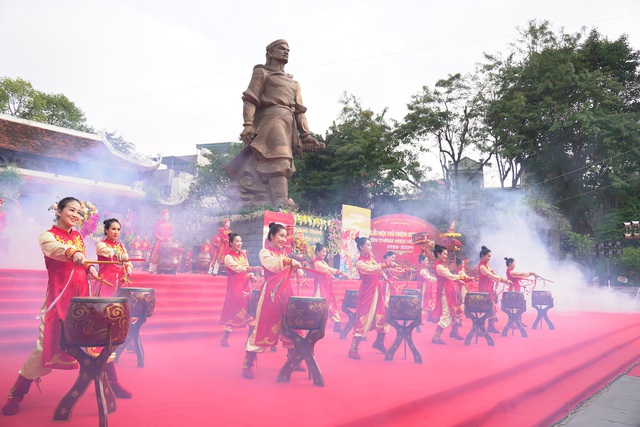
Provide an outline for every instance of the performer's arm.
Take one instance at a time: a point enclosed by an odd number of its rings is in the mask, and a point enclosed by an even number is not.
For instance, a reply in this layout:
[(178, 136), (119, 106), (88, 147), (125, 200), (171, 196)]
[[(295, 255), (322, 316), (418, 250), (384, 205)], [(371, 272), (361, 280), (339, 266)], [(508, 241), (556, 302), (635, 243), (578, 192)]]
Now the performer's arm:
[(229, 254), (227, 254), (224, 259), (225, 266), (229, 269), (237, 273), (246, 273), (248, 270), (248, 266), (246, 266), (239, 264), (233, 256)]
[(488, 276), (494, 280), (499, 282), (502, 283), (511, 283), (509, 280), (497, 275), (494, 273), (484, 265), (480, 265), (479, 267), (479, 271), (481, 275)]
[(102, 256), (108, 258), (112, 258), (115, 252), (116, 252), (115, 249), (109, 246), (105, 243), (101, 241), (96, 244), (96, 251), (98, 256)]
[(266, 249), (262, 249), (259, 254), (259, 256), (262, 266), (273, 273), (277, 273), (289, 267), (298, 268), (301, 266), (299, 262), (290, 258), (273, 254), (270, 250)]
[[(39, 242), (44, 255), (50, 258), (60, 261), (69, 261), (78, 264), (84, 263), (85, 257), (81, 250), (70, 244), (64, 244), (57, 241), (52, 233), (48, 231), (44, 231), (39, 237)], [(82, 261), (78, 260), (81, 256)]]
[(358, 271), (365, 274), (369, 274), (382, 273), (383, 271), (382, 265), (375, 262), (370, 262), (372, 263), (361, 261), (363, 260), (358, 260), (356, 263), (356, 267)]
[(452, 274), (449, 269), (445, 266), (441, 264), (437, 265), (436, 270), (437, 274), (450, 280), (460, 280), (464, 276)]
[(531, 276), (535, 276), (537, 274), (534, 272), (529, 272), (523, 271), (523, 272), (512, 270), (510, 274), (511, 274), (511, 276), (519, 278), (525, 278), (525, 279)]

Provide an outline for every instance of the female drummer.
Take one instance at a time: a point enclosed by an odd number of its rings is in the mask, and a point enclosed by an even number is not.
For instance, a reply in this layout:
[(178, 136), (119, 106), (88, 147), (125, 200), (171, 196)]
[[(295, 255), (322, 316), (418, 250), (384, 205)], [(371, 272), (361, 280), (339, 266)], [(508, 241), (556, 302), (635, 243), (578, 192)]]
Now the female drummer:
[(342, 276), (344, 273), (337, 269), (330, 267), (325, 260), (328, 252), (326, 246), (320, 243), (316, 243), (314, 264), (314, 269), (321, 274), (314, 274), (314, 292), (316, 297), (324, 297), (327, 301), (329, 315), (334, 323), (333, 332), (341, 333), (340, 318), (336, 297), (333, 290), (332, 280), (332, 276), (338, 275)]
[(228, 278), (227, 283), (227, 291), (222, 311), (220, 323), (224, 325), (224, 332), (221, 342), (221, 346), (225, 347), (229, 346), (228, 339), (231, 332), (236, 328), (242, 328), (253, 319), (248, 314), (248, 301), (246, 297), (246, 291), (250, 296), (251, 282), (256, 280), (256, 276), (251, 271), (246, 254), (240, 250), (243, 244), (241, 236), (236, 233), (229, 233), (229, 240), (230, 251), (225, 256), (224, 261), (227, 271)]
[[(85, 265), (85, 244), (79, 232), (73, 229), (81, 217), (81, 204), (76, 198), (66, 197), (59, 201), (56, 207), (55, 225), (40, 235), (39, 242), (43, 253), (48, 276), (46, 298), (41, 311), (41, 323), (35, 349), (25, 362), (14, 385), (9, 392), (8, 398), (2, 408), (3, 415), (15, 415), (19, 410), (19, 405), (29, 390), (31, 383), (36, 379), (48, 374), (54, 369), (70, 370), (78, 368), (78, 362), (59, 347), (59, 339), (61, 331), (60, 320), (64, 319), (72, 297), (89, 296), (87, 277), (94, 278), (98, 276), (94, 266)], [(116, 397), (130, 398), (131, 394), (118, 383), (114, 363), (108, 363), (105, 367), (109, 383)]]
[(417, 289), (421, 291), (423, 298), (423, 311), (427, 311), (427, 319), (435, 307), (436, 279), (431, 273), (429, 266), (429, 259), (425, 253), (421, 253), (418, 258), (419, 266), (419, 271), (417, 277)]
[(99, 261), (118, 261), (120, 264), (100, 264), (99, 276), (94, 293), (98, 296), (107, 297), (114, 296), (118, 296), (118, 290), (124, 284), (128, 283), (128, 278), (133, 269), (133, 265), (129, 260), (128, 254), (124, 246), (118, 240), (121, 230), (121, 225), (116, 217), (103, 221), (104, 229), (105, 239), (96, 245), (96, 250)]
[(435, 306), (430, 316), (435, 321), (437, 321), (437, 327), (431, 343), (443, 345), (446, 343), (441, 339), (441, 332), (451, 324), (452, 328), (449, 337), (459, 340), (464, 339), (459, 334), (458, 329), (461, 323), (463, 313), (458, 300), (454, 281), (464, 280), (467, 277), (463, 274), (452, 274), (448, 267), (448, 252), (446, 248), (437, 244), (433, 251), (435, 259), (435, 271), (437, 284), (436, 293)]
[(380, 279), (383, 269), (382, 265), (376, 262), (373, 256), (371, 241), (367, 238), (357, 237), (355, 240), (360, 256), (355, 264), (361, 280), (356, 306), (354, 332), (352, 343), (348, 354), (350, 358), (358, 360), (361, 358), (358, 352), (359, 341), (373, 328), (377, 331), (377, 337), (372, 347), (385, 354), (387, 350), (384, 344), (384, 338), (388, 327), (386, 319), (385, 292)]
[[(494, 281), (502, 283), (511, 284), (511, 281), (496, 274), (493, 271), (488, 265), (492, 255), (491, 250), (484, 246), (482, 246), (479, 256), (480, 260), (478, 266), (479, 279), (478, 282), (478, 288), (479, 292), (488, 292), (494, 305), (495, 305), (497, 297), (494, 287)], [(499, 332), (494, 325), (497, 320), (496, 310), (494, 306), (494, 315), (489, 319), (487, 331), (491, 333), (499, 333)]]
[(256, 324), (246, 344), (246, 352), (244, 360), (242, 373), (245, 378), (250, 379), (254, 377), (252, 370), (257, 353), (263, 353), (266, 348), (276, 345), (280, 337), (286, 349), (292, 350), (293, 344), (288, 338), (280, 336), (283, 317), (286, 311), (286, 305), (289, 297), (293, 295), (290, 278), (294, 271), (301, 275), (301, 264), (287, 255), (284, 249), (287, 241), (287, 232), (283, 224), (270, 223), (266, 247), (260, 251), (259, 256), (264, 270), (265, 280), (256, 309)]
[[(516, 263), (514, 258), (504, 257), (507, 269), (506, 274), (507, 279), (513, 283), (509, 287), (509, 292), (521, 292), (522, 286), (520, 283), (520, 280), (524, 280), (532, 276), (537, 277), (539, 276), (534, 272), (524, 271), (515, 271)], [(520, 322), (522, 326), (526, 326), (521, 320), (522, 313), (520, 313)]]

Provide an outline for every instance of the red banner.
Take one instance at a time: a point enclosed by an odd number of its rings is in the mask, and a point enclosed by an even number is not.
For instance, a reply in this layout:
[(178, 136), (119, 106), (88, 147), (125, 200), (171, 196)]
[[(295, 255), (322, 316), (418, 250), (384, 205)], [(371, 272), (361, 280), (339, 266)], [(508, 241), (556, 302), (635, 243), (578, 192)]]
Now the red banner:
[(438, 241), (440, 232), (435, 226), (428, 222), (419, 218), (410, 215), (400, 214), (393, 214), (375, 218), (371, 220), (371, 230), (370, 239), (372, 244), (374, 256), (378, 262), (382, 262), (384, 254), (388, 251), (392, 251), (396, 253), (396, 262), (405, 265), (417, 266), (418, 262), (418, 257), (421, 252), (421, 246), (412, 244), (412, 235), (416, 233), (427, 233), (430, 240)]
[(291, 242), (293, 241), (294, 219), (293, 214), (288, 214), (276, 212), (264, 211), (263, 243), (264, 242), (263, 246), (266, 246), (268, 239), (269, 224), (273, 222), (282, 224), (286, 228), (288, 233), (287, 240), (287, 244), (285, 247), (285, 251), (290, 255), (292, 247)]

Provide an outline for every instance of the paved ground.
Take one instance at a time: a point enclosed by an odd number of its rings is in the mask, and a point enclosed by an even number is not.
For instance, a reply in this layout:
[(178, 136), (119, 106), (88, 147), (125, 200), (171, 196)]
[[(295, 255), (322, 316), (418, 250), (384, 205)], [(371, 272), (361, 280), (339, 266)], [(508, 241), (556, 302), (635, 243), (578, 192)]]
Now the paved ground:
[(558, 426), (581, 427), (640, 427), (640, 376), (624, 375), (616, 380), (608, 387), (602, 390), (591, 398), (583, 403), (581, 407), (567, 418), (555, 425)]

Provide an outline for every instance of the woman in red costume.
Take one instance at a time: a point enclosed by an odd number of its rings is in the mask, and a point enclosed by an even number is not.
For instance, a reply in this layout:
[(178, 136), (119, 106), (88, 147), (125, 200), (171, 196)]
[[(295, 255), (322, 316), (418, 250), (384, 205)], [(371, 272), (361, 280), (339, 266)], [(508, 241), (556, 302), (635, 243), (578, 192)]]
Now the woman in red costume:
[(360, 341), (373, 327), (377, 332), (377, 337), (372, 347), (383, 353), (388, 352), (383, 341), (388, 328), (386, 320), (385, 291), (379, 277), (383, 272), (383, 266), (376, 262), (373, 256), (371, 241), (367, 238), (357, 237), (355, 241), (360, 255), (356, 263), (356, 268), (359, 274), (361, 281), (356, 305), (354, 333), (348, 356), (353, 359), (359, 360), (358, 346)]
[[(521, 292), (523, 285), (521, 285), (520, 280), (525, 280), (532, 276), (539, 277), (535, 272), (521, 271), (515, 271), (516, 264), (515, 259), (506, 257), (504, 257), (507, 269), (506, 274), (507, 279), (512, 282), (508, 289), (509, 292)], [(520, 313), (520, 323), (525, 327), (527, 326), (522, 322), (521, 317), (522, 313)]]
[(269, 223), (268, 245), (260, 251), (259, 256), (264, 270), (265, 280), (256, 309), (256, 324), (247, 342), (242, 374), (246, 379), (253, 379), (253, 367), (256, 355), (277, 344), (278, 340), (282, 338), (283, 346), (288, 349), (290, 354), (294, 344), (285, 337), (279, 337), (282, 326), (282, 319), (286, 311), (286, 307), (289, 297), (293, 295), (290, 278), (294, 270), (301, 273), (301, 264), (297, 261), (288, 257), (284, 249), (287, 239), (287, 232), (283, 224)]
[(494, 315), (489, 319), (487, 331), (491, 333), (500, 333), (495, 327), (495, 323), (497, 319), (495, 304), (497, 301), (497, 295), (494, 286), (494, 281), (511, 284), (511, 281), (496, 274), (493, 271), (488, 264), (492, 256), (491, 251), (486, 246), (482, 246), (481, 251), (479, 255), (480, 259), (478, 266), (479, 279), (478, 284), (478, 292), (488, 292), (494, 304)]
[(429, 269), (429, 259), (425, 253), (421, 253), (418, 258), (419, 266), (419, 271), (417, 277), (417, 289), (422, 292), (423, 300), (423, 310), (427, 310), (427, 315), (428, 317), (435, 307), (436, 278), (431, 273)]
[[(81, 203), (71, 196), (58, 201), (55, 218), (56, 224), (49, 230), (42, 233), (38, 239), (43, 253), (48, 276), (46, 298), (41, 310), (41, 323), (35, 349), (25, 362), (14, 385), (9, 392), (8, 398), (2, 408), (3, 415), (15, 415), (19, 410), (19, 406), (34, 380), (51, 373), (52, 369), (70, 370), (78, 368), (78, 362), (59, 347), (59, 339), (61, 331), (60, 320), (64, 320), (72, 297), (89, 296), (87, 276), (94, 278), (98, 275), (94, 267), (85, 265), (85, 245), (80, 233), (72, 228), (81, 220)], [(106, 363), (105, 370), (109, 383), (116, 397), (130, 398), (131, 394), (118, 384), (114, 363)]]
[(333, 291), (332, 280), (332, 276), (338, 275), (342, 276), (344, 274), (340, 270), (330, 267), (325, 260), (328, 252), (326, 246), (316, 242), (314, 265), (314, 269), (319, 272), (314, 275), (314, 293), (316, 297), (323, 297), (327, 300), (328, 308), (328, 312), (330, 317), (334, 323), (333, 332), (341, 333), (340, 318), (336, 297)]
[(160, 247), (171, 240), (173, 233), (173, 227), (169, 220), (169, 211), (164, 209), (161, 213), (161, 219), (155, 224), (153, 232), (154, 238), (154, 243), (151, 252), (151, 259), (148, 272), (151, 274), (155, 271), (160, 258)]
[(247, 291), (250, 296), (251, 282), (256, 280), (256, 276), (251, 271), (246, 254), (241, 250), (243, 242), (241, 236), (235, 232), (229, 235), (231, 249), (225, 257), (224, 261), (227, 271), (228, 278), (227, 283), (227, 291), (222, 311), (220, 323), (224, 325), (224, 332), (221, 342), (221, 346), (225, 347), (229, 346), (228, 339), (231, 332), (236, 328), (242, 328), (253, 319), (248, 314), (248, 301), (246, 295)]
[(431, 343), (443, 345), (446, 344), (441, 338), (441, 332), (451, 324), (452, 328), (449, 337), (459, 340), (463, 340), (458, 331), (461, 324), (463, 313), (458, 301), (456, 289), (454, 281), (464, 280), (467, 277), (463, 274), (458, 275), (451, 273), (448, 267), (448, 252), (446, 248), (437, 244), (433, 251), (435, 259), (435, 271), (437, 284), (436, 293), (436, 304), (430, 316), (432, 320), (437, 321), (437, 327)]
[(230, 219), (224, 219), (222, 223), (224, 227), (220, 227), (217, 234), (213, 238), (213, 242), (212, 255), (208, 274), (213, 275), (217, 275), (218, 273), (219, 266), (224, 263), (225, 256), (228, 252), (229, 248), (231, 230), (230, 229)]
[(122, 227), (116, 218), (111, 218), (103, 222), (106, 238), (96, 245), (97, 256), (99, 261), (118, 261), (120, 264), (100, 264), (98, 281), (96, 281), (97, 288), (95, 294), (104, 297), (118, 296), (118, 291), (121, 286), (129, 282), (128, 278), (133, 268), (126, 250), (122, 243), (118, 241)]
[(396, 258), (396, 253), (392, 251), (387, 251), (383, 256), (384, 260), (382, 264), (383, 270), (383, 276), (385, 280), (386, 289), (385, 296), (385, 302), (388, 306), (390, 295), (402, 295), (402, 291), (405, 285), (396, 284), (396, 276), (400, 276), (403, 274), (403, 270), (398, 265), (395, 260)]

